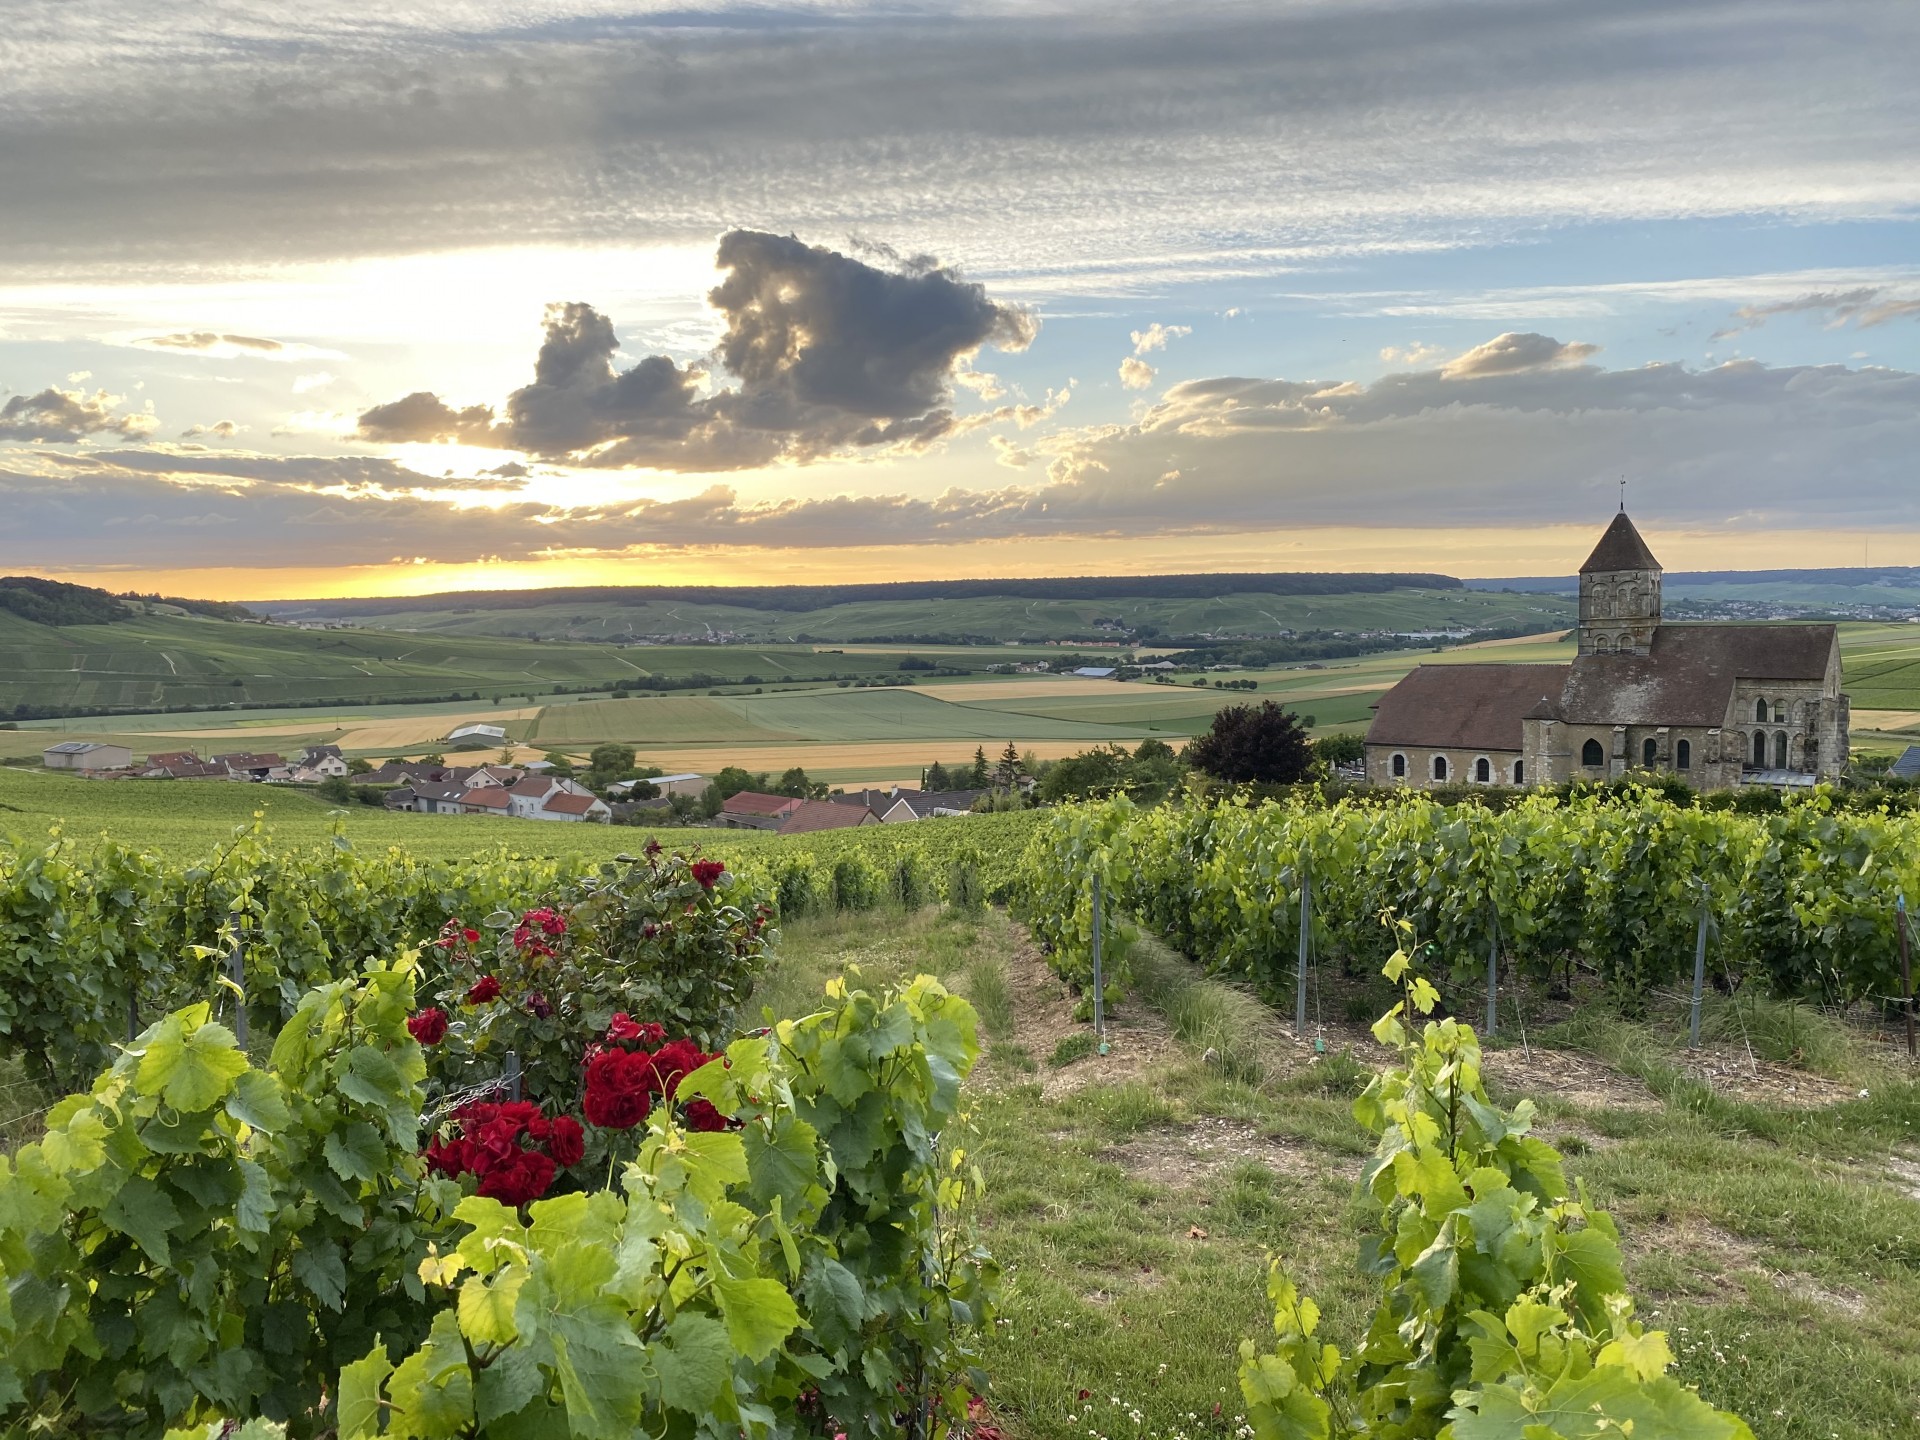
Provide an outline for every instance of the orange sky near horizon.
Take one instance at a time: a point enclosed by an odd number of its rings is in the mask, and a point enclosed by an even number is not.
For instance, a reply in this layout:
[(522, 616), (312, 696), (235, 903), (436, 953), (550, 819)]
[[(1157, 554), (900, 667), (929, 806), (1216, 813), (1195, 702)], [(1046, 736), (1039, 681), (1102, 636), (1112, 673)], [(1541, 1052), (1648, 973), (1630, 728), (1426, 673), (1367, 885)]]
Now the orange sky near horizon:
[[(681, 549), (554, 557), (538, 561), (465, 564), (385, 564), (326, 568), (203, 567), (157, 570), (45, 570), (47, 577), (109, 589), (228, 601), (392, 597), (466, 590), (508, 590), (607, 585), (778, 585), (977, 578), (1019, 579), (1077, 575), (1289, 571), (1437, 572), (1463, 578), (1572, 574), (1590, 550), (1602, 527), (1562, 525), (1510, 530), (1332, 528), (1219, 536), (1178, 535), (1147, 543), (1131, 537), (796, 550)], [(1866, 534), (1859, 531), (1761, 532), (1644, 529), (1647, 541), (1667, 570), (1730, 570), (1920, 564), (1920, 531)]]

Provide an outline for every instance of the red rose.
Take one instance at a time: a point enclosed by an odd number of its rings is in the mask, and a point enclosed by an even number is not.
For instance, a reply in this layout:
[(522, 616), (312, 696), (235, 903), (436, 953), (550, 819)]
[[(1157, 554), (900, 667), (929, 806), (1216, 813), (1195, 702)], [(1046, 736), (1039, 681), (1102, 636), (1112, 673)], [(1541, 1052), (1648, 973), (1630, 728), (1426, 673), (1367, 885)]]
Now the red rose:
[(688, 1129), (701, 1132), (712, 1132), (726, 1130), (729, 1125), (728, 1119), (703, 1096), (690, 1101), (685, 1110), (685, 1121)]
[(497, 978), (491, 975), (484, 975), (466, 992), (465, 1001), (470, 1004), (479, 1004), (491, 1001), (499, 997), (501, 993), (501, 987)]
[(437, 1007), (429, 1007), (408, 1018), (405, 1026), (416, 1041), (425, 1046), (433, 1046), (439, 1044), (447, 1034), (449, 1022), (445, 1013)]
[(584, 1156), (584, 1134), (581, 1125), (570, 1117), (555, 1118), (551, 1123), (547, 1140), (547, 1151), (557, 1165), (563, 1168), (578, 1164)]
[(656, 838), (650, 837), (644, 848), (644, 855), (650, 860), (662, 853), (663, 847)]
[(516, 1208), (541, 1197), (551, 1185), (557, 1167), (552, 1157), (537, 1151), (520, 1151), (510, 1161), (494, 1166), (480, 1180), (476, 1193)]
[(608, 1049), (599, 1052), (588, 1062), (583, 1110), (589, 1122), (606, 1129), (629, 1129), (645, 1120), (650, 1111), (653, 1082), (653, 1061), (646, 1053)]
[(710, 891), (726, 871), (725, 863), (715, 860), (695, 860), (690, 867), (692, 877), (705, 889)]
[(481, 932), (473, 928), (469, 927), (464, 929), (462, 933), (466, 942), (470, 944), (478, 943), (481, 938)]
[(543, 1019), (550, 1018), (553, 1012), (553, 1007), (542, 992), (531, 992), (528, 997), (526, 1002), (529, 1009), (537, 1018)]
[(472, 1168), (469, 1143), (464, 1140), (443, 1141), (436, 1138), (427, 1148), (424, 1158), (429, 1169), (447, 1178), (456, 1178)]
[(639, 1023), (632, 1020), (627, 1012), (616, 1012), (610, 1019), (607, 1034), (609, 1039), (615, 1041), (632, 1041), (640, 1038), (642, 1028)]
[(671, 1100), (681, 1079), (707, 1062), (709, 1058), (691, 1039), (682, 1038), (668, 1043), (660, 1048), (651, 1059), (659, 1092)]

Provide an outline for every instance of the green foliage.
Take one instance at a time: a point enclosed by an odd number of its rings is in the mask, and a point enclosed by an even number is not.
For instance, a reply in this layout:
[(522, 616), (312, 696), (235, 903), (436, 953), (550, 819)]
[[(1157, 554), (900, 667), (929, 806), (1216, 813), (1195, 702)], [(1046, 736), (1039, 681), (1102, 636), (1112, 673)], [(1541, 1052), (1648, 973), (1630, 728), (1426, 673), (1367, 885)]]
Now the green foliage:
[(1185, 753), (1188, 764), (1218, 779), (1232, 783), (1292, 784), (1307, 778), (1313, 760), (1306, 732), (1298, 716), (1271, 699), (1256, 705), (1228, 706), (1217, 713), (1209, 729), (1189, 744)]
[(424, 1185), (416, 1153), (424, 1062), (404, 1023), (413, 1002), (414, 966), (405, 959), (311, 991), (284, 1026), (267, 1069), (255, 1069), (203, 1004), (172, 1013), (143, 1032), (88, 1094), (71, 1096), (49, 1112), (45, 1138), (0, 1163), (0, 1266), (12, 1304), (0, 1308), (0, 1411), (64, 1432), (85, 1416), (110, 1416), (138, 1430), (205, 1422), (211, 1415), (260, 1413), (312, 1434), (316, 1398), (344, 1362), (362, 1353), (375, 1334), (424, 1335), (428, 1306), (415, 1272), (437, 1217), (439, 1186)]
[(1330, 1440), (1334, 1437), (1439, 1437), (1443, 1440), (1566, 1440), (1629, 1435), (1638, 1440), (1752, 1440), (1749, 1428), (1665, 1374), (1675, 1359), (1664, 1335), (1636, 1322), (1612, 1217), (1569, 1190), (1557, 1151), (1531, 1134), (1533, 1106), (1525, 1100), (1510, 1114), (1491, 1103), (1481, 1082), (1481, 1050), (1472, 1029), (1454, 1020), (1427, 1021), (1439, 994), (1411, 965), (1412, 931), (1401, 924), (1402, 944), (1384, 969), (1403, 997), (1374, 1027), (1375, 1038), (1400, 1050), (1401, 1064), (1378, 1075), (1354, 1104), (1354, 1115), (1380, 1139), (1360, 1182), (1377, 1209), (1374, 1233), (1363, 1246), (1362, 1269), (1382, 1287), (1373, 1325), (1350, 1357), (1316, 1337), (1320, 1312), (1275, 1262), (1268, 1279), (1276, 1337), (1272, 1354), (1243, 1342), (1240, 1384), (1256, 1440)]
[(1093, 984), (1092, 946), (1095, 924), (1092, 878), (1100, 876), (1103, 888), (1100, 918), (1103, 972), (1109, 999), (1117, 1000), (1128, 982), (1127, 956), (1139, 933), (1125, 918), (1114, 884), (1128, 865), (1128, 839), (1141, 812), (1123, 797), (1101, 807), (1075, 807), (1055, 813), (1032, 837), (1021, 860), (1019, 885), (1010, 898), (1010, 910), (1027, 925), (1048, 954), (1052, 969), (1071, 984), (1087, 990)]
[(835, 861), (832, 872), (832, 895), (834, 908), (841, 911), (863, 911), (875, 908), (886, 893), (886, 878), (865, 856), (850, 853)]

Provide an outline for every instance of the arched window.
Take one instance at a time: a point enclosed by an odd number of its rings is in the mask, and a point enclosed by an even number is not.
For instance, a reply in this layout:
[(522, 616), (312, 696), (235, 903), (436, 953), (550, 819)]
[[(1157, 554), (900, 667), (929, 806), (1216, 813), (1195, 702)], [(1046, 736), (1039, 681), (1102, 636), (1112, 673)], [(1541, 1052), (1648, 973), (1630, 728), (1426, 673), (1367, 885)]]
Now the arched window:
[(1595, 739), (1588, 739), (1582, 747), (1582, 765), (1591, 768), (1596, 768), (1604, 765), (1604, 751), (1599, 741)]
[(1776, 769), (1786, 769), (1788, 764), (1789, 738), (1785, 731), (1776, 732), (1774, 750), (1774, 765)]
[(1756, 700), (1755, 711), (1755, 720), (1764, 723), (1769, 719), (1767, 704), (1764, 699)]
[(1592, 653), (1597, 655), (1607, 653), (1609, 648), (1609, 641), (1607, 636), (1597, 634), (1592, 641)]
[(1677, 742), (1675, 752), (1675, 768), (1679, 770), (1690, 770), (1691, 752), (1690, 740), (1682, 739)]
[(1405, 778), (1407, 771), (1406, 758), (1404, 754), (1396, 752), (1391, 756), (1391, 773), (1394, 778)]
[(1474, 777), (1477, 783), (1491, 783), (1491, 763), (1486, 757), (1481, 757), (1476, 760)]
[(1753, 738), (1752, 757), (1752, 765), (1757, 768), (1764, 768), (1766, 764), (1767, 750), (1767, 738), (1764, 732), (1756, 731)]
[(1643, 741), (1642, 752), (1642, 766), (1650, 769), (1656, 765), (1657, 757), (1657, 744), (1654, 738), (1649, 737)]
[(1433, 759), (1432, 768), (1433, 780), (1438, 781), (1445, 781), (1448, 777), (1448, 763), (1446, 757), (1442, 755), (1436, 755)]
[(1524, 761), (1515, 761), (1513, 768), (1513, 783), (1517, 786), (1524, 784)]

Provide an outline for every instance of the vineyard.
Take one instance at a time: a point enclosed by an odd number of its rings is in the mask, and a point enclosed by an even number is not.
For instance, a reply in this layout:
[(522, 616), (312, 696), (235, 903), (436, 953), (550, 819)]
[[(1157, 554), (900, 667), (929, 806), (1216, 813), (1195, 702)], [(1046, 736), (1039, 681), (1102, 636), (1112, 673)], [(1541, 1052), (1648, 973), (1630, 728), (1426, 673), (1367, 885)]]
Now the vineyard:
[[(1819, 795), (1773, 814), (1750, 815), (1677, 806), (1648, 791), (1617, 796), (1531, 796), (1504, 810), (1410, 799), (1390, 805), (1293, 802), (1137, 809), (1125, 800), (1051, 813), (1029, 841), (1015, 905), (1069, 980), (1091, 981), (1092, 877), (1100, 876), (1113, 908), (1213, 968), (1276, 993), (1295, 981), (1302, 894), (1308, 894), (1310, 947), (1352, 975), (1376, 969), (1394, 942), (1383, 915), (1411, 924), (1428, 963), (1456, 981), (1484, 981), (1491, 961), (1500, 977), (1564, 986), (1587, 970), (1628, 1003), (1691, 977), (1704, 919), (1711, 973), (1719, 984), (1841, 1006), (1892, 1002), (1903, 993), (1895, 908), (1901, 895), (1920, 899), (1920, 818), (1840, 811)], [(1109, 975), (1122, 982), (1127, 930), (1122, 922), (1108, 943)]]

